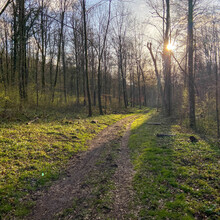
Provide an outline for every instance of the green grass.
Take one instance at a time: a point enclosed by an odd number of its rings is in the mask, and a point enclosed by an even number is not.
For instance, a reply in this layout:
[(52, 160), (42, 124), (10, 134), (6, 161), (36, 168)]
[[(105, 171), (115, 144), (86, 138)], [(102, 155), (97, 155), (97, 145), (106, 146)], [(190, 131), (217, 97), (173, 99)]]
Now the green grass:
[[(87, 141), (92, 139), (102, 130), (106, 127), (129, 115), (130, 114), (115, 114), (88, 118), (82, 114), (75, 115), (63, 112), (53, 112), (47, 114), (45, 113), (37, 114), (41, 118), (28, 126), (26, 123), (29, 117), (25, 116), (19, 121), (4, 122), (0, 123), (0, 219), (2, 217), (10, 219), (11, 216), (21, 217), (27, 214), (31, 205), (29, 201), (30, 196), (33, 191), (41, 189), (42, 186), (49, 186), (52, 180), (56, 179), (62, 174), (65, 169), (65, 165), (72, 156), (78, 152), (87, 150)], [(97, 123), (91, 123), (92, 120), (97, 120)]]
[[(220, 151), (218, 147), (210, 144), (194, 134), (193, 135), (199, 139), (199, 142), (194, 144), (189, 141), (189, 138), (192, 134), (174, 123), (171, 123), (171, 119), (166, 119), (153, 110), (149, 114), (144, 115), (133, 123), (132, 128), (132, 134), (129, 141), (129, 146), (131, 150), (131, 156), (136, 172), (133, 182), (137, 198), (137, 205), (141, 205), (141, 209), (139, 215), (142, 219), (220, 219), (220, 196), (219, 192), (220, 174)], [(176, 136), (162, 138), (156, 137), (156, 133), (167, 133), (176, 134)], [(154, 125), (147, 125), (148, 121), (155, 122), (162, 122), (162, 126)]]

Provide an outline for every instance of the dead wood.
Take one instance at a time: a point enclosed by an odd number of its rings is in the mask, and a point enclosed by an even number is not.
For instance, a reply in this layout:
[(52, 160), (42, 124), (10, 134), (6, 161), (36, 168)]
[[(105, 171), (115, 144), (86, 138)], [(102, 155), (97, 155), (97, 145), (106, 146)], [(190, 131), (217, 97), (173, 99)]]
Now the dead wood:
[(157, 122), (148, 122), (147, 125), (161, 125), (163, 123)]
[(169, 134), (158, 134), (155, 136), (160, 137), (173, 137), (177, 135)]
[(37, 117), (36, 118), (26, 123), (28, 125), (29, 125), (37, 121), (38, 120), (40, 119)]

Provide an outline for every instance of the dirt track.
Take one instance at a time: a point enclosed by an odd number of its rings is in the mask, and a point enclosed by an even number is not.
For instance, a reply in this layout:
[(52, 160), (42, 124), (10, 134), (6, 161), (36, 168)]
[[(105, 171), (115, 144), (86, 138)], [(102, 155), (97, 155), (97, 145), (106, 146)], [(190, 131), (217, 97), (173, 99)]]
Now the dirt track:
[[(127, 219), (127, 215), (129, 211), (133, 196), (133, 192), (131, 187), (131, 183), (134, 172), (130, 162), (129, 153), (127, 146), (128, 142), (131, 122), (135, 119), (133, 116), (121, 120), (105, 129), (94, 139), (90, 142), (88, 151), (80, 154), (71, 160), (67, 169), (67, 176), (64, 178), (55, 182), (47, 191), (38, 193), (36, 204), (31, 213), (26, 219), (38, 219), (42, 220), (57, 219), (103, 219), (103, 217), (114, 219)], [(98, 199), (102, 198), (106, 191), (105, 183), (110, 181), (113, 182), (114, 188), (110, 190), (111, 198), (110, 206), (103, 205), (101, 206), (93, 202)], [(65, 214), (65, 212), (69, 207), (70, 209), (69, 213)]]

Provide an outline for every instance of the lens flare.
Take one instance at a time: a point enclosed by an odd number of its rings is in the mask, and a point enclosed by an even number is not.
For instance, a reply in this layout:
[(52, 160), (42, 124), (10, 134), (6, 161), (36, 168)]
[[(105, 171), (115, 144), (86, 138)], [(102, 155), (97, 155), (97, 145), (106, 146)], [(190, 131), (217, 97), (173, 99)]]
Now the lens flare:
[(167, 50), (172, 51), (176, 48), (175, 47), (172, 43), (169, 43), (167, 46)]

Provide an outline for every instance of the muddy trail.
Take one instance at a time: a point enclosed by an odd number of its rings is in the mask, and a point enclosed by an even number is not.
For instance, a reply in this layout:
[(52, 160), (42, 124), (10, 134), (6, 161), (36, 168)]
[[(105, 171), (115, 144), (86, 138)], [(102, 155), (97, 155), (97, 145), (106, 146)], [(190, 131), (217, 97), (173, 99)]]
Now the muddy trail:
[(136, 116), (132, 116), (123, 119), (105, 129), (97, 135), (97, 137), (90, 142), (88, 151), (79, 154), (72, 159), (70, 161), (67, 167), (66, 174), (62, 179), (57, 181), (48, 189), (42, 192), (37, 192), (32, 199), (37, 201), (33, 208), (31, 214), (26, 219), (38, 220), (63, 219), (130, 219), (130, 216), (136, 216), (132, 211), (133, 202), (132, 178), (134, 174), (133, 168), (129, 157), (128, 142), (130, 131), (130, 125), (135, 120)]

